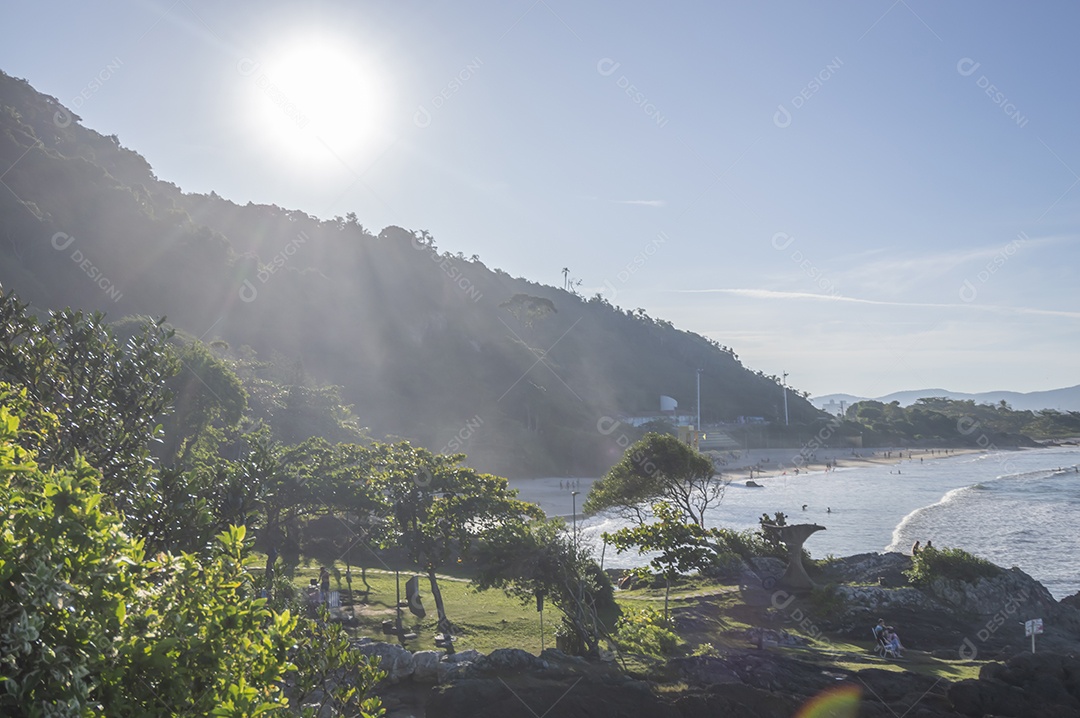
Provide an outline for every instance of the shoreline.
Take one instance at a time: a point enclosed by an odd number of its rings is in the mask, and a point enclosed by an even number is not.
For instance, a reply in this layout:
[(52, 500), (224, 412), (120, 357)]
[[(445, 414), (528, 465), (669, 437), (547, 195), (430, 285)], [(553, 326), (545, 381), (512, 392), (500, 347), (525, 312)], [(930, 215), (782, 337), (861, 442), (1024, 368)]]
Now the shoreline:
[(968, 455), (990, 453), (986, 448), (945, 448), (911, 449), (877, 448), (872, 449), (826, 448), (816, 450), (807, 457), (804, 449), (785, 448), (781, 449), (760, 449), (727, 452), (728, 463), (718, 462), (720, 475), (726, 480), (733, 482), (761, 479), (771, 479), (786, 476), (827, 473), (834, 470), (879, 465), (892, 465), (899, 466), (905, 463), (920, 463)]
[[(822, 476), (837, 470), (872, 466), (895, 465), (900, 466), (906, 463), (932, 461), (968, 455), (990, 453), (985, 449), (976, 448), (938, 449), (880, 449), (822, 448), (813, 453), (808, 461), (798, 462), (799, 457), (803, 455), (803, 449), (790, 447), (712, 453), (727, 460), (726, 464), (718, 462), (718, 474), (725, 482), (745, 484), (748, 480), (771, 480), (795, 475), (795, 468), (799, 469), (799, 475)], [(578, 520), (586, 519), (581, 509), (593, 485), (600, 477), (533, 477), (508, 479), (510, 488), (518, 490), (518, 499), (537, 504), (551, 517), (561, 517), (569, 523), (573, 522), (575, 503)], [(579, 492), (575, 498), (571, 493), (575, 490)]]

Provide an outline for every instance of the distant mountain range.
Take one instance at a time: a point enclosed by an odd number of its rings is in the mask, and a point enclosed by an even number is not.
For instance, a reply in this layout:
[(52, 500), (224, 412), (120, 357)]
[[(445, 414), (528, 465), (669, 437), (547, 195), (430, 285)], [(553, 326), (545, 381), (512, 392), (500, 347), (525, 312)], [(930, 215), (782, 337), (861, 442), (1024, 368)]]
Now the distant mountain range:
[(911, 405), (921, 398), (942, 397), (957, 400), (971, 400), (978, 404), (997, 404), (1004, 400), (1013, 410), (1030, 410), (1055, 409), (1061, 411), (1080, 411), (1080, 385), (1052, 390), (1023, 393), (1010, 391), (995, 391), (979, 393), (966, 393), (949, 391), (944, 389), (927, 389), (895, 392), (881, 397), (862, 397), (841, 393), (825, 395), (811, 398), (811, 403), (817, 408), (835, 413), (842, 401), (845, 406), (868, 399), (887, 403), (898, 401), (901, 406)]

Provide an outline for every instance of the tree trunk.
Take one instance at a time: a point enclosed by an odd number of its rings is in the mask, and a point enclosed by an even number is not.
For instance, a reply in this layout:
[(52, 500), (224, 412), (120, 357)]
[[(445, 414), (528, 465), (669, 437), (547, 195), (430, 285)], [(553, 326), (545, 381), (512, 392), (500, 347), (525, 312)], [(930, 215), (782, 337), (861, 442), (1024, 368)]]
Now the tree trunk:
[(439, 628), (445, 632), (449, 632), (449, 623), (446, 617), (442, 596), (437, 581), (436, 575), (434, 569), (428, 569), (428, 576), (432, 594), (437, 610)]
[(665, 597), (664, 610), (664, 619), (666, 623), (668, 621), (668, 617), (670, 586), (670, 577), (666, 577)]
[(452, 639), (451, 625), (446, 616), (441, 592), (438, 586), (437, 580), (434, 568), (428, 569), (428, 576), (434, 602), (436, 606), (438, 618), (438, 628), (442, 632), (445, 643), (447, 654), (454, 654), (454, 649)]

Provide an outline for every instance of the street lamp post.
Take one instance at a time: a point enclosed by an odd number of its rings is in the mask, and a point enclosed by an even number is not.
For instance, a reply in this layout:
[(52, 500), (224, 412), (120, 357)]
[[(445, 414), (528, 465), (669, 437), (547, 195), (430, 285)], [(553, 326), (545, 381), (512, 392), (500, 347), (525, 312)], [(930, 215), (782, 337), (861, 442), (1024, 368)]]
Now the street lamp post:
[(573, 529), (572, 540), (575, 554), (576, 556), (577, 542), (576, 515), (576, 496), (580, 493), (576, 490), (572, 492), (572, 513)]
[(701, 429), (701, 415), (700, 382), (702, 369), (698, 367), (697, 372), (697, 421), (696, 430), (699, 436), (700, 435)]

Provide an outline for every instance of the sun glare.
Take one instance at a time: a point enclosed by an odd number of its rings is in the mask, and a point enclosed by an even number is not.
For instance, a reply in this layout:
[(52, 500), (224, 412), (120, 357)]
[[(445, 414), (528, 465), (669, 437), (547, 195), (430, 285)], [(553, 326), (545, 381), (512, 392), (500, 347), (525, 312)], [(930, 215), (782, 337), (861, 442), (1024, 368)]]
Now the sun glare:
[(360, 54), (339, 43), (321, 37), (294, 43), (261, 64), (251, 63), (248, 68), (259, 94), (253, 106), (255, 123), (264, 130), (266, 140), (293, 159), (302, 159), (321, 164), (328, 160), (345, 161), (372, 145), (380, 130), (380, 118), (387, 99), (379, 76)]

